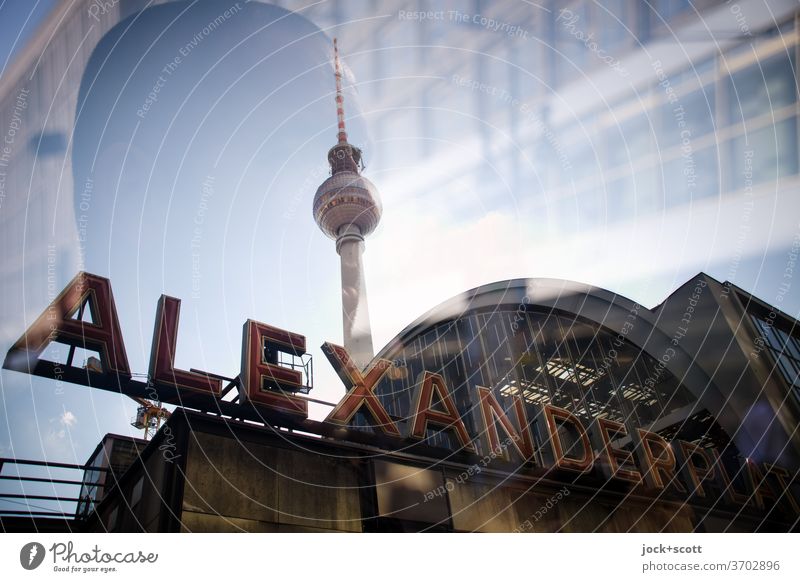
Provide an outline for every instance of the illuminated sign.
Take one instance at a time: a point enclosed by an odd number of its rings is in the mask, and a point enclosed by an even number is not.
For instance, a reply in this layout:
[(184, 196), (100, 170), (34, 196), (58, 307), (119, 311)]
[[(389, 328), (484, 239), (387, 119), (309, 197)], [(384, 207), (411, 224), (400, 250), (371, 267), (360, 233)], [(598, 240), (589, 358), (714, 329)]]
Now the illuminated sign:
[[(295, 363), (307, 356), (305, 336), (251, 320), (244, 322), (240, 374), (232, 380), (210, 372), (177, 369), (175, 362), (181, 300), (163, 295), (158, 299), (147, 383), (135, 380), (130, 369), (109, 279), (80, 272), (11, 348), (4, 363), (4, 368), (94, 387), (136, 397), (144, 397), (237, 418), (258, 419), (334, 438), (389, 446), (423, 442), (431, 431), (449, 433), (463, 455), (481, 455), (500, 449), (501, 437), (514, 444), (512, 449), (523, 466), (553, 470), (553, 475), (601, 473), (609, 480), (700, 500), (707, 496), (707, 486), (715, 481), (729, 504), (766, 508), (766, 500), (798, 513), (798, 504), (790, 489), (792, 474), (777, 465), (746, 460), (737, 471), (746, 477), (747, 491), (723, 463), (717, 451), (680, 440), (669, 442), (656, 433), (598, 417), (588, 428), (571, 411), (550, 405), (531, 405), (543, 422), (530, 422), (523, 399), (513, 394), (508, 412), (489, 388), (478, 386), (475, 401), (482, 428), (477, 436), (470, 435), (443, 376), (426, 370), (417, 377), (408, 417), (401, 422), (389, 414), (374, 390), (393, 367), (393, 362), (377, 357), (363, 370), (356, 366), (345, 348), (326, 342), (321, 348), (348, 391), (322, 422), (308, 420), (308, 398), (303, 395), (311, 384), (310, 370)], [(72, 354), (65, 365), (40, 358), (52, 341), (66, 345), (99, 353), (100, 367), (79, 368), (71, 365)], [(357, 413), (370, 418), (372, 432), (361, 431), (350, 426)], [(224, 398), (234, 387), (238, 394), (233, 401)], [(633, 445), (630, 451), (622, 446), (625, 441)]]

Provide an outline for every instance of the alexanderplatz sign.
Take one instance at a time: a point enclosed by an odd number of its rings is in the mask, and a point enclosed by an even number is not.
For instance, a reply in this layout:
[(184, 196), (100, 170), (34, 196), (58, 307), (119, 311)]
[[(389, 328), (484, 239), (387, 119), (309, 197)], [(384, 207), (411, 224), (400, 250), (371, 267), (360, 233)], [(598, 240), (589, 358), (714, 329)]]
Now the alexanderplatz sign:
[[(460, 449), (459, 455), (477, 457), (501, 450), (506, 461), (513, 452), (517, 467), (541, 465), (556, 476), (599, 473), (603, 478), (632, 486), (642, 485), (657, 491), (670, 489), (670, 497), (701, 499), (710, 494), (703, 485), (715, 480), (728, 504), (763, 509), (768, 499), (797, 514), (800, 510), (790, 488), (794, 475), (781, 466), (746, 459), (739, 471), (745, 476), (738, 484), (722, 462), (718, 451), (681, 440), (667, 441), (658, 434), (639, 428), (631, 431), (621, 423), (597, 417), (588, 428), (570, 411), (547, 404), (536, 408), (544, 423), (529, 423), (524, 401), (517, 394), (507, 412), (489, 388), (476, 387), (483, 430), (476, 440), (469, 433), (442, 375), (426, 371), (417, 378), (415, 393), (404, 431), (381, 403), (374, 390), (393, 366), (390, 360), (375, 358), (364, 371), (357, 367), (344, 348), (327, 342), (321, 347), (348, 391), (322, 422), (307, 419), (309, 399), (303, 396), (303, 373), (298, 369), (278, 364), (277, 352), (297, 358), (306, 355), (306, 337), (253, 320), (244, 322), (240, 374), (231, 381), (214, 373), (177, 369), (174, 362), (181, 300), (163, 295), (158, 300), (149, 367), (149, 382), (133, 380), (126, 352), (109, 279), (82, 272), (75, 277), (7, 353), (3, 368), (143, 398), (147, 398), (240, 419), (260, 420), (335, 439), (379, 446), (392, 450), (420, 445), (429, 429), (451, 432)], [(100, 353), (101, 367), (80, 368), (39, 358), (52, 341)], [(358, 411), (372, 418), (374, 433), (348, 427)], [(616, 443), (627, 437), (634, 443), (633, 454)], [(223, 399), (235, 387), (239, 394), (233, 401)], [(91, 323), (80, 317), (87, 305), (91, 314)], [(501, 443), (501, 433), (506, 436), (507, 449)], [(547, 444), (536, 451), (536, 442)]]

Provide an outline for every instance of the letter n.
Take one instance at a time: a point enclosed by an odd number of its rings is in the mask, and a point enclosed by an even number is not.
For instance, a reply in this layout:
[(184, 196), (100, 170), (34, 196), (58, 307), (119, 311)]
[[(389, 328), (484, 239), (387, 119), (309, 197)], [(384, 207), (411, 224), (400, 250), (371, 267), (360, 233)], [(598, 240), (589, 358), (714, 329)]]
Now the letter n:
[[(51, 342), (55, 341), (69, 346), (99, 352), (103, 373), (110, 373), (128, 379), (131, 375), (110, 283), (108, 279), (80, 271), (11, 348), (7, 355), (4, 367), (33, 374), (37, 360)], [(77, 317), (87, 306), (91, 315), (91, 322)]]
[(481, 413), (489, 443), (489, 451), (499, 450), (501, 446), (496, 421), (500, 424), (505, 432), (511, 439), (515, 447), (524, 460), (532, 459), (535, 453), (534, 446), (522, 398), (518, 395), (513, 396), (513, 401), (518, 430), (513, 425), (495, 396), (489, 388), (478, 386), (477, 389), (481, 406)]

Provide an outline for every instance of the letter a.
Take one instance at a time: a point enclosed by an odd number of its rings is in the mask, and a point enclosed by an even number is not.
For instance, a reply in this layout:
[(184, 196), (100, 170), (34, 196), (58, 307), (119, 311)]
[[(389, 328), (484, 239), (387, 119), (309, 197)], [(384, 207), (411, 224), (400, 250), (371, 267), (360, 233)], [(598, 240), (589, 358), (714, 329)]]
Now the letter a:
[[(103, 373), (112, 373), (129, 380), (131, 375), (110, 283), (108, 279), (80, 271), (73, 279), (11, 348), (5, 360), (4, 367), (27, 373), (33, 373), (40, 356), (51, 342), (55, 341), (77, 348), (96, 351), (100, 354)], [(92, 322), (73, 318), (85, 306), (89, 306)]]

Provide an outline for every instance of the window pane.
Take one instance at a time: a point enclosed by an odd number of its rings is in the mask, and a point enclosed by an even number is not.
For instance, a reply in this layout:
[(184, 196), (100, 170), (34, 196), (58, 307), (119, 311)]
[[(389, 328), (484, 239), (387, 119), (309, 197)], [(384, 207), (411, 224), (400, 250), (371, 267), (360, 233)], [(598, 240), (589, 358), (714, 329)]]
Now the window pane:
[(612, 168), (619, 165), (628, 164), (632, 160), (650, 153), (650, 139), (651, 133), (648, 118), (644, 115), (640, 115), (623, 123), (617, 127), (611, 127), (607, 130), (608, 158), (608, 167)]
[(753, 65), (731, 75), (727, 82), (728, 123), (738, 123), (774, 111), (795, 102), (797, 97), (797, 88), (794, 69), (793, 51), (790, 55), (783, 54)]
[(556, 65), (559, 82), (567, 81), (578, 74), (574, 67), (580, 68), (585, 61), (587, 50), (581, 38), (585, 39), (591, 31), (588, 20), (588, 12), (586, 4), (578, 4), (554, 12), (555, 18), (554, 28), (558, 50), (563, 53), (563, 57), (556, 55)]
[(714, 127), (714, 110), (715, 92), (712, 86), (700, 89), (681, 98), (675, 103), (667, 103), (661, 107), (661, 133), (659, 137), (659, 148), (666, 148), (677, 146), (687, 139), (691, 142), (692, 139), (705, 135), (713, 131)]
[(692, 197), (696, 200), (709, 197), (713, 197), (717, 195), (719, 191), (719, 171), (717, 150), (716, 145), (699, 151), (694, 154), (696, 181)]
[(619, 59), (618, 55), (609, 52), (615, 49), (619, 50), (624, 43), (629, 34), (625, 27), (626, 26), (630, 27), (630, 18), (625, 17), (635, 10), (632, 6), (625, 7), (625, 0), (606, 0), (596, 5), (596, 16), (597, 16), (595, 28), (599, 34), (601, 42), (600, 48), (604, 50), (614, 58)]
[(740, 190), (749, 185), (755, 185), (798, 173), (798, 159), (796, 118), (790, 118), (774, 126), (770, 125), (752, 133), (747, 138), (743, 135), (731, 141), (731, 155), (730, 170), (731, 190)]
[(716, 145), (684, 156), (680, 156), (663, 165), (664, 201), (665, 207), (671, 207), (706, 198), (716, 196), (719, 190), (719, 170)]

